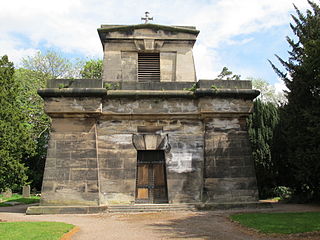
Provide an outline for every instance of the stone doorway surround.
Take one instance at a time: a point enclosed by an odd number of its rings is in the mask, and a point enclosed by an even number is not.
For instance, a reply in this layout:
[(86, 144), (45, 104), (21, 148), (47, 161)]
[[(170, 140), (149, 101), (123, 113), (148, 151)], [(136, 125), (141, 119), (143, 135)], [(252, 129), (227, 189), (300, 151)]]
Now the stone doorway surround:
[[(136, 198), (135, 203), (147, 203), (151, 204), (158, 203), (168, 203), (168, 196), (166, 166), (165, 152), (170, 150), (169, 140), (168, 134), (144, 133), (138, 134), (133, 134), (132, 138), (132, 142), (134, 146), (137, 151), (137, 163), (136, 186)], [(147, 153), (149, 159), (144, 164), (145, 158), (142, 162), (139, 158), (143, 157), (143, 153)], [(150, 153), (155, 152), (154, 156)], [(145, 127), (140, 127), (140, 131), (142, 129)]]
[(135, 203), (142, 204), (144, 203), (149, 204), (159, 204), (168, 203), (167, 179), (165, 158), (165, 154), (163, 150), (138, 150), (137, 155), (137, 165), (136, 182), (136, 186)]

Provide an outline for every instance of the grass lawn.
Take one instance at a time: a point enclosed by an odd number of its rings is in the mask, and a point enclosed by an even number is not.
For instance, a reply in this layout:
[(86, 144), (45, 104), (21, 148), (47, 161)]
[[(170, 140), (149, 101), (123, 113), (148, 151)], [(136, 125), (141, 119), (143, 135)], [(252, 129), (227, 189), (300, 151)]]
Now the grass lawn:
[(64, 234), (71, 230), (75, 225), (58, 222), (0, 222), (0, 240), (18, 240), (16, 239), (23, 240), (59, 240), (62, 236)]
[(13, 194), (11, 198), (2, 198), (2, 195), (0, 195), (0, 207), (13, 206), (9, 204), (6, 203), (9, 202), (19, 202), (25, 204), (38, 203), (40, 201), (40, 197), (36, 196), (32, 196), (28, 198), (23, 198), (22, 195), (18, 194)]
[(304, 212), (300, 213), (253, 213), (235, 214), (230, 216), (231, 219), (247, 227), (252, 228), (264, 233), (274, 233), (285, 234), (300, 233), (316, 231), (320, 231), (320, 212)]

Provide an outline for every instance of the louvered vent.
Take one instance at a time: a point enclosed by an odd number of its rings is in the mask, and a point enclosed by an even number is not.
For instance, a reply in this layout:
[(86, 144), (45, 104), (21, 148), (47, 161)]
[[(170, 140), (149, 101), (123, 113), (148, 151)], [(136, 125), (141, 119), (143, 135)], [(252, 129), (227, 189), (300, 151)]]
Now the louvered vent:
[(138, 81), (142, 82), (151, 81), (160, 81), (160, 54), (158, 53), (138, 53)]

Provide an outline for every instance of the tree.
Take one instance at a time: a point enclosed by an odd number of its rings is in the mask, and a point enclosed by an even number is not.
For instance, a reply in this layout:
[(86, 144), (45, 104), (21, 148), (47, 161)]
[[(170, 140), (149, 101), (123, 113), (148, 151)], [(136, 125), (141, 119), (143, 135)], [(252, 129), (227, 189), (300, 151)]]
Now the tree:
[(80, 72), (82, 78), (91, 79), (97, 79), (102, 78), (102, 72), (103, 64), (102, 60), (98, 59), (97, 60), (91, 59), (84, 64), (83, 68)]
[(73, 62), (68, 59), (63, 57), (62, 55), (57, 52), (52, 50), (49, 50), (44, 53), (38, 51), (34, 56), (30, 56), (22, 59), (22, 64), (23, 68), (33, 71), (39, 74), (42, 74), (42, 78), (46, 79), (55, 78), (75, 78), (79, 77), (80, 67), (79, 62)]
[(240, 80), (241, 75), (232, 74), (234, 73), (227, 68), (228, 67), (223, 67), (223, 68), (221, 72), (217, 77), (218, 80)]
[(256, 89), (260, 91), (260, 95), (257, 97), (263, 102), (268, 102), (273, 103), (277, 105), (281, 105), (285, 103), (286, 101), (286, 99), (283, 92), (281, 93), (277, 93), (274, 86), (269, 84), (268, 82), (262, 79), (258, 78), (247, 78), (247, 79), (252, 81), (252, 85), (253, 89)]
[(285, 72), (278, 69), (275, 65), (270, 62), (274, 70), (282, 79), (289, 90), (287, 93), (288, 102), (284, 107), (284, 126), (286, 138), (287, 154), (289, 167), (292, 171), (294, 181), (289, 184), (295, 189), (295, 194), (301, 196), (305, 199), (320, 199), (320, 163), (319, 159), (320, 153), (320, 72), (320, 6), (311, 1), (308, 1), (312, 9), (303, 14), (295, 5), (296, 15), (292, 15), (294, 24), (289, 24), (296, 38), (287, 37), (287, 41), (291, 49), (289, 52), (289, 60), (284, 60), (276, 55), (277, 58), (285, 69)]
[(44, 112), (44, 102), (42, 98), (37, 94), (37, 89), (45, 87), (46, 83), (45, 75), (43, 73), (21, 68), (20, 69), (16, 69), (14, 75), (15, 81), (19, 83), (19, 91), (20, 93), (18, 97), (19, 101), (19, 108), (25, 113), (28, 118), (28, 122), (30, 126), (29, 132), (32, 138), (36, 145), (34, 155), (28, 157), (23, 159), (24, 165), (28, 167), (27, 174), (32, 188), (41, 189), (45, 160), (47, 149), (47, 145), (49, 136), (49, 132), (50, 122), (49, 118)]
[(7, 188), (17, 189), (27, 182), (27, 177), (26, 173), (27, 169), (26, 166), (22, 163), (22, 159), (32, 156), (34, 152), (35, 144), (30, 133), (32, 128), (28, 121), (30, 119), (24, 109), (20, 110), (20, 101), (19, 96), (21, 92), (19, 84), (14, 77), (14, 68), (13, 63), (9, 61), (7, 56), (2, 56), (0, 59), (0, 190), (3, 190)]
[(252, 153), (256, 171), (259, 193), (261, 198), (269, 197), (272, 188), (276, 187), (278, 185), (277, 180), (278, 171), (277, 167), (277, 163), (273, 161), (273, 151), (274, 133), (277, 126), (279, 122), (279, 116), (278, 107), (274, 104), (270, 102), (263, 102), (258, 98), (254, 103), (254, 107), (253, 114), (248, 117), (247, 121), (249, 138), (251, 143), (252, 149)]
[(80, 69), (82, 69), (81, 75), (86, 78), (92, 78), (101, 77), (102, 64), (102, 60), (90, 60), (85, 63), (82, 61), (75, 61), (73, 62), (63, 57), (58, 53), (52, 50), (44, 53), (39, 52), (33, 56), (22, 59), (23, 68), (16, 69), (14, 76), (21, 90), (19, 97), (20, 108), (25, 112), (28, 117), (28, 121), (30, 125), (30, 133), (32, 136), (34, 142), (36, 143), (35, 154), (24, 159), (24, 164), (28, 167), (27, 174), (30, 180), (32, 189), (33, 188), (41, 189), (44, 168), (48, 141), (49, 136), (50, 120), (44, 112), (44, 103), (42, 98), (37, 93), (37, 89), (46, 87), (46, 81), (52, 78), (72, 78), (79, 77)]

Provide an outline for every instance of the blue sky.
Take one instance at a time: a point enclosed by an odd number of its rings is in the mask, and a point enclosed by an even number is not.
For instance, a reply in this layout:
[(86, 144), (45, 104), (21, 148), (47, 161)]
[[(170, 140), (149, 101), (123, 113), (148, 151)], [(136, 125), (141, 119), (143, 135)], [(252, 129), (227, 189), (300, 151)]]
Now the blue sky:
[(52, 1), (44, 0), (10, 0), (2, 3), (0, 10), (0, 55), (7, 54), (12, 61), (19, 67), (21, 58), (32, 55), (39, 50), (54, 49), (71, 58), (102, 58), (102, 47), (96, 29), (102, 24), (137, 24), (141, 23), (140, 17), (144, 15), (144, 11), (149, 11), (154, 18), (153, 23), (168, 25), (192, 25), (197, 27), (200, 31), (194, 51), (197, 75), (198, 79), (211, 79), (217, 76), (225, 65), (236, 74), (241, 74), (242, 78), (250, 77), (261, 78), (281, 89), (283, 85), (271, 68), (267, 58), (276, 63), (274, 53), (286, 58), (289, 49), (285, 39), (287, 35), (292, 35), (289, 25), (291, 21), (290, 14), (294, 13), (292, 2), (303, 12), (308, 7), (307, 0), (270, 0), (266, 1), (256, 0), (178, 0), (172, 1), (164, 0), (160, 1), (148, 0), (56, 0)]

